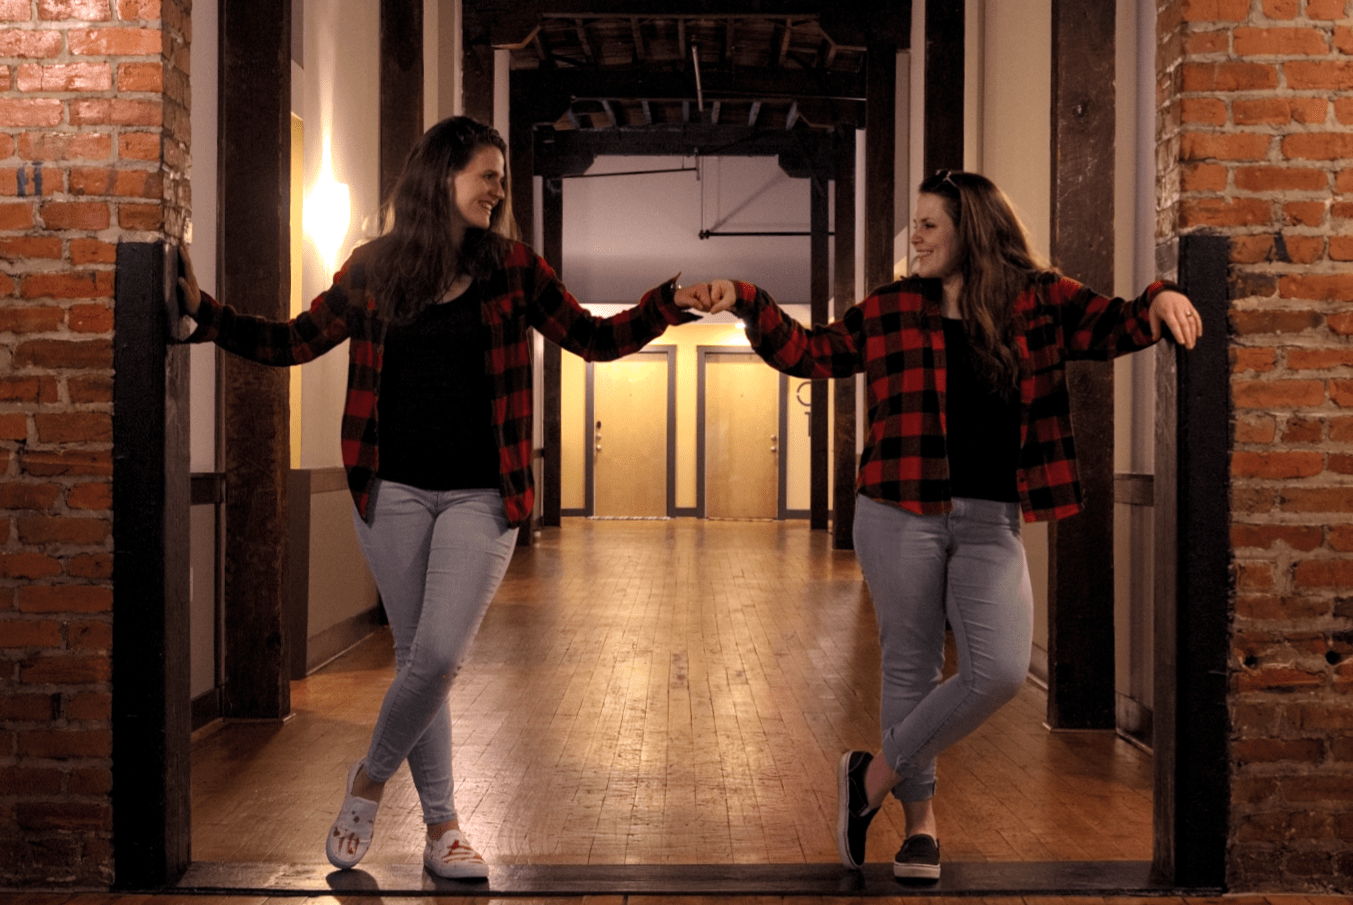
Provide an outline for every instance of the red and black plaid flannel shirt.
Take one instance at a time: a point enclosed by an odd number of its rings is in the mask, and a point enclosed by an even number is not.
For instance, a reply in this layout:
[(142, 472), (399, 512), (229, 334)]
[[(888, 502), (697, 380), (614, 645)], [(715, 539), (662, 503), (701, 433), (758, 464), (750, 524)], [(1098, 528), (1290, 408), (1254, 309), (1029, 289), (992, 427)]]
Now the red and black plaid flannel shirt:
[[(499, 453), (501, 492), (508, 521), (513, 527), (522, 524), (533, 509), (533, 388), (530, 329), (538, 330), (546, 339), (590, 361), (609, 361), (637, 351), (670, 326), (698, 318), (674, 304), (675, 278), (646, 293), (636, 306), (606, 319), (593, 316), (568, 292), (548, 263), (523, 244), (513, 243), (503, 267), (482, 284), (481, 318), (486, 344), (485, 368), (491, 385), (491, 422)], [(365, 290), (365, 275), (359, 252), (342, 267), (331, 288), (317, 297), (308, 310), (285, 324), (241, 314), (204, 294), (190, 342), (213, 341), (228, 351), (265, 365), (286, 366), (305, 363), (350, 339), (348, 382), (341, 432), (341, 452), (351, 493), (359, 512), (365, 519), (371, 484), (379, 465), (378, 402), (386, 322), (377, 315), (375, 301)]]
[[(752, 284), (735, 283), (739, 300), (733, 310), (746, 321), (748, 338), (759, 355), (775, 368), (793, 376), (816, 379), (865, 374), (869, 426), (860, 461), (856, 490), (865, 496), (920, 514), (941, 514), (952, 510), (946, 442), (946, 372), (944, 334), (937, 282), (912, 278), (882, 287), (830, 324), (806, 329), (784, 313), (767, 293)], [(1082, 506), (1071, 429), (1070, 402), (1065, 380), (1066, 359), (1108, 359), (1152, 344), (1148, 309), (1157, 292), (1174, 286), (1156, 281), (1136, 300), (1111, 299), (1095, 293), (1073, 280), (1050, 275), (1039, 292), (1029, 288), (1015, 302), (1020, 378), (1021, 436), (1017, 486), (1025, 521), (1051, 520), (1075, 514)]]

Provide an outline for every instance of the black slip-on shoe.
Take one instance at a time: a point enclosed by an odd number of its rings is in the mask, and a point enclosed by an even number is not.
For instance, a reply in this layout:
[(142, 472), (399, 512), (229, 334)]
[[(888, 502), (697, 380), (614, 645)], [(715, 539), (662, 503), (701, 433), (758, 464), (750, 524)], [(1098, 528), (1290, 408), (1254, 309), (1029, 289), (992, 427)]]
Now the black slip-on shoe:
[(907, 879), (938, 880), (940, 876), (940, 863), (938, 842), (929, 834), (916, 834), (906, 839), (894, 859), (894, 874), (896, 878)]
[(838, 768), (838, 819), (836, 837), (841, 863), (849, 869), (859, 870), (864, 863), (867, 828), (879, 809), (869, 807), (865, 786), (865, 774), (873, 756), (865, 751), (848, 751), (842, 755)]

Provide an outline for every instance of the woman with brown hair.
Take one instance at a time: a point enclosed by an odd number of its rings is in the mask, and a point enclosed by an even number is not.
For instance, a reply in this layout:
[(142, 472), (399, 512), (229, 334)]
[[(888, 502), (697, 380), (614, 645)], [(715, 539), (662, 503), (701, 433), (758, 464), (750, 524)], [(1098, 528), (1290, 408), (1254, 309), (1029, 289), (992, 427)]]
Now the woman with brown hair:
[(386, 233), (358, 249), (308, 310), (285, 324), (242, 315), (199, 291), (189, 265), (179, 284), (183, 307), (199, 324), (190, 341), (210, 341), (253, 361), (280, 367), (304, 363), (349, 340), (349, 372), (341, 442), (358, 539), (376, 581), (394, 637), (397, 673), (383, 701), (366, 755), (349, 769), (342, 808), (327, 837), (326, 856), (340, 869), (356, 866), (371, 845), (374, 821), (384, 785), (407, 759), (428, 829), (423, 863), (431, 873), (452, 878), (487, 878), (489, 867), (463, 836), (454, 803), (448, 690), (510, 561), (518, 529), (533, 509), (531, 330), (587, 360), (611, 360), (638, 350), (670, 326), (695, 318), (685, 308), (708, 305), (708, 283), (682, 290), (673, 279), (646, 293), (636, 306), (606, 319), (591, 315), (571, 296), (546, 262), (514, 238), (504, 141), (495, 130), (466, 117), (453, 117), (433, 125), (413, 148), (388, 205)]
[[(939, 879), (940, 863), (934, 807), (936, 755), (974, 730), (1018, 691), (1027, 677), (1032, 631), (1032, 597), (1020, 522), (1066, 518), (1081, 509), (1064, 363), (1072, 358), (1105, 359), (1146, 347), (1160, 338), (1162, 323), (1183, 346), (1193, 348), (1203, 328), (1189, 299), (1168, 283), (1154, 282), (1135, 300), (1107, 298), (1056, 272), (1035, 254), (1008, 199), (989, 179), (974, 173), (942, 171), (921, 182), (911, 237), (915, 257), (912, 276), (879, 289), (829, 325), (806, 329), (785, 314), (765, 292), (750, 284), (715, 281), (710, 312), (731, 309), (745, 321), (748, 339), (764, 361), (801, 379), (865, 375), (869, 423), (858, 474), (853, 541), (877, 614), (882, 652), (882, 751), (847, 751), (839, 761), (837, 844), (843, 865), (862, 867), (867, 827), (890, 792), (903, 804), (907, 837), (893, 862), (899, 878)], [(958, 673), (942, 682), (946, 619), (957, 647)]]

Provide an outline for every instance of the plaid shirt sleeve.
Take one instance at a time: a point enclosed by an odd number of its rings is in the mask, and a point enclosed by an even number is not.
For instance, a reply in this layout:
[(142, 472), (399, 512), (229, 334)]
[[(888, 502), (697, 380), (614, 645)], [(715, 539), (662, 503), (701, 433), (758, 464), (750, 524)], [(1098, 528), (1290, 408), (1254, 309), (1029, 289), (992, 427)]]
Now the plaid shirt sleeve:
[(347, 266), (335, 277), (334, 285), (315, 299), (310, 309), (285, 322), (240, 313), (228, 305), (224, 305), (204, 292), (196, 316), (197, 328), (188, 338), (189, 342), (213, 342), (229, 352), (264, 365), (283, 367), (305, 363), (332, 349), (349, 337), (347, 319), (350, 295), (346, 285)]
[(526, 246), (517, 246), (518, 251), (509, 265), (526, 269), (522, 282), (530, 288), (527, 309), (528, 322), (547, 339), (588, 361), (611, 361), (641, 349), (671, 326), (700, 319), (698, 315), (677, 306), (674, 300), (676, 277), (646, 292), (635, 306), (610, 317), (602, 318), (589, 313), (566, 288), (548, 262), (532, 253), (522, 254)]
[(745, 322), (748, 339), (755, 351), (771, 366), (789, 375), (810, 379), (818, 379), (850, 376), (863, 369), (862, 351), (864, 347), (863, 316), (858, 306), (851, 307), (840, 320), (807, 329), (785, 313), (764, 289), (749, 283), (734, 282), (738, 299), (732, 310)]
[(1153, 343), (1149, 318), (1149, 309), (1156, 296), (1163, 290), (1179, 288), (1164, 281), (1153, 282), (1140, 296), (1131, 300), (1102, 296), (1072, 279), (1063, 276), (1048, 287), (1048, 301), (1058, 314), (1067, 358), (1105, 360), (1146, 347)]

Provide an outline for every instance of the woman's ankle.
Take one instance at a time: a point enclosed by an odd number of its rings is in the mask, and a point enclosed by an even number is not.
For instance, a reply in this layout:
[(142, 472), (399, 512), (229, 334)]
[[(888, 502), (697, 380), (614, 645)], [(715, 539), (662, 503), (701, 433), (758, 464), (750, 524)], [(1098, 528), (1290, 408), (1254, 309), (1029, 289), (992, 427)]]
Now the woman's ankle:
[(459, 827), (458, 820), (452, 820), (443, 822), (427, 825), (427, 834), (429, 839), (433, 841), (440, 839), (442, 835), (449, 831), (459, 831)]
[(379, 803), (382, 796), (385, 783), (378, 783), (370, 779), (366, 772), (364, 764), (358, 771), (353, 781), (352, 788), (352, 794), (360, 798)]

